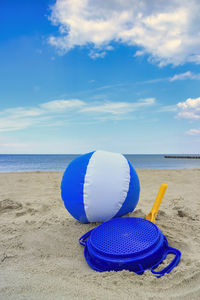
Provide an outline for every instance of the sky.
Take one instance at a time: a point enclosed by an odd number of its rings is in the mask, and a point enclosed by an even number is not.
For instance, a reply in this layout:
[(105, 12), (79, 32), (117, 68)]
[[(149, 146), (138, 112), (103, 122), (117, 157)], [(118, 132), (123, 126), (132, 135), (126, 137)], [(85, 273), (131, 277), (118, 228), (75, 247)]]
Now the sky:
[(125, 153), (141, 154), (176, 153), (195, 154), (200, 153), (200, 2), (196, 0), (187, 1), (141, 0), (72, 0), (0, 0), (0, 154), (37, 153), (63, 154), (68, 153), (84, 153), (96, 150), (104, 150)]

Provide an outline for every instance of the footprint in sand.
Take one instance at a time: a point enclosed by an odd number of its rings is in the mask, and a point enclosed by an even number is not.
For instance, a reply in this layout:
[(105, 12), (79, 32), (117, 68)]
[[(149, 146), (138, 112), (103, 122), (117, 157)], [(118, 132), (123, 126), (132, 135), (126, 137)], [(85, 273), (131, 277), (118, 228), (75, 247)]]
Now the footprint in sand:
[(22, 211), (16, 212), (16, 216), (19, 217), (27, 214), (32, 215), (36, 215), (34, 214), (38, 212), (38, 210), (31, 208), (27, 208), (29, 209), (26, 209)]
[(5, 199), (0, 201), (0, 213), (8, 212), (11, 211), (15, 212), (16, 216), (18, 217), (22, 216), (26, 214), (33, 215), (39, 211), (35, 209), (30, 207), (30, 204), (28, 203), (27, 207), (24, 207), (21, 202), (14, 201), (10, 199)]
[(20, 202), (17, 202), (10, 199), (3, 199), (5, 200), (1, 200), (0, 203), (0, 213), (7, 212), (5, 211), (13, 210), (22, 209), (23, 206), (22, 205)]

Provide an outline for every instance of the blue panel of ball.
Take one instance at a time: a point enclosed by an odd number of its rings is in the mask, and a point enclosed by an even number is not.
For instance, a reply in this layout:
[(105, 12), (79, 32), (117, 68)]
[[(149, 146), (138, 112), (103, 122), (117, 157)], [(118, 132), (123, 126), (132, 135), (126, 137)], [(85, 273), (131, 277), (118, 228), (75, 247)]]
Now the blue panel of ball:
[(63, 178), (61, 184), (61, 195), (64, 202), (64, 204), (66, 208), (73, 217), (83, 223), (88, 223), (88, 221), (85, 213), (83, 199), (83, 192), (84, 180), (88, 163), (90, 159), (94, 152), (91, 152), (80, 156), (72, 161), (68, 166), (65, 172), (64, 173)]

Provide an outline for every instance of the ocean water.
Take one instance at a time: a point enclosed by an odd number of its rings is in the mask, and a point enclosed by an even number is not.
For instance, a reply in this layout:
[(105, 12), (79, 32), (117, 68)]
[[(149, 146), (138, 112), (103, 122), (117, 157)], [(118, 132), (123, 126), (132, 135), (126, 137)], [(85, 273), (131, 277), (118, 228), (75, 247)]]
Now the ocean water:
[[(2, 154), (0, 157), (0, 172), (15, 172), (38, 171), (64, 171), (68, 165), (74, 158), (79, 156), (74, 154), (60, 155), (6, 155)], [(133, 155), (129, 154), (125, 155), (133, 165), (135, 168), (150, 169), (173, 169), (196, 168), (200, 168), (200, 159), (168, 159), (164, 158), (164, 155)]]

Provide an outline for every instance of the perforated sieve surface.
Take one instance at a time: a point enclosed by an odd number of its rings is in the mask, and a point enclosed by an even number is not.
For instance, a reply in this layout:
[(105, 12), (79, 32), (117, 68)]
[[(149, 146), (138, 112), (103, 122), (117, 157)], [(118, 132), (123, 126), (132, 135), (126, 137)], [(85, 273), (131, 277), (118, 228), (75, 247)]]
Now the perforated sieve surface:
[(95, 229), (91, 234), (90, 241), (93, 247), (102, 252), (112, 255), (133, 255), (146, 250), (150, 248), (158, 239), (159, 235), (159, 231), (157, 227), (152, 223), (144, 219), (136, 218), (132, 218), (116, 218), (102, 224)]

